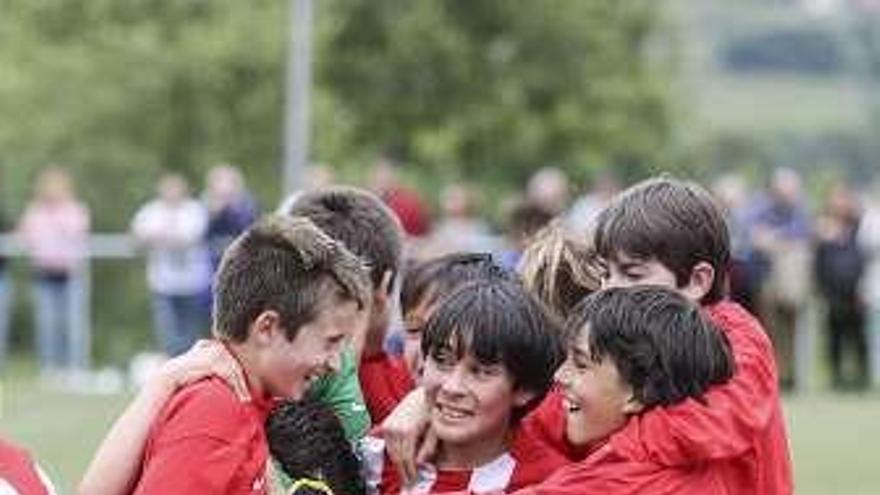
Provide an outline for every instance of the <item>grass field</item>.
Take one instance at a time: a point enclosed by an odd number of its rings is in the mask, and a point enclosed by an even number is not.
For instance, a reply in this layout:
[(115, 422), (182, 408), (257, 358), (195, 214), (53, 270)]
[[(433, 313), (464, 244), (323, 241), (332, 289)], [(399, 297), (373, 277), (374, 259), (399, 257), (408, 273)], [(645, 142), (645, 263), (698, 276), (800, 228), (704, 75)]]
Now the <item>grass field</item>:
[[(801, 495), (852, 495), (880, 493), (880, 474), (876, 460), (880, 454), (880, 393), (861, 396), (815, 394), (788, 398), (785, 403), (789, 426), (794, 459), (797, 493)], [(30, 448), (48, 471), (64, 493), (70, 493), (101, 438), (130, 396), (122, 394), (108, 396), (70, 394), (42, 386), (26, 371), (17, 371), (4, 377), (2, 416), (0, 424), (2, 435)]]

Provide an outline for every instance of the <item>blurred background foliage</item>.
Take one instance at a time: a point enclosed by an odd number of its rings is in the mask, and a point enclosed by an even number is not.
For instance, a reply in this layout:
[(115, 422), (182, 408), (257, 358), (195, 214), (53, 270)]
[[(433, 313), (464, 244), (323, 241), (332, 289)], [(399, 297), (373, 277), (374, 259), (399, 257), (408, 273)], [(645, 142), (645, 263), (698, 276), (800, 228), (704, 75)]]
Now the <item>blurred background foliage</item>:
[[(387, 0), (324, 0), (316, 2), (312, 102), (313, 159), (332, 164), (344, 178), (360, 180), (378, 153), (388, 153), (407, 163), (406, 176), (424, 190), (435, 190), (439, 181), (456, 177), (477, 181), (497, 196), (520, 187), (531, 170), (544, 163), (562, 166), (580, 180), (608, 163), (624, 167), (628, 176), (638, 176), (671, 155), (668, 81), (647, 54), (646, 46), (662, 32), (658, 3), (648, 0), (512, 2), (501, 0), (466, 2)], [(152, 195), (154, 180), (163, 168), (183, 172), (197, 185), (209, 166), (223, 160), (240, 165), (265, 208), (273, 207), (282, 191), (279, 179), (289, 12), (287, 2), (218, 0), (3, 0), (0, 4), (0, 130), (0, 204), (10, 218), (20, 212), (30, 192), (33, 176), (49, 162), (69, 167), (92, 211), (95, 231), (124, 231), (137, 206)], [(149, 341), (149, 316), (142, 271), (125, 262), (95, 262), (96, 349), (99, 360), (118, 361)], [(29, 313), (19, 305), (16, 322), (26, 321)]]
[[(316, 2), (312, 156), (355, 175), (380, 152), (390, 153), (409, 164), (413, 175), (421, 177), (454, 176), (517, 188), (534, 167), (552, 162), (583, 178), (583, 169), (617, 163), (638, 175), (669, 154), (668, 81), (650, 66), (645, 47), (657, 33), (661, 16), (656, 2), (641, 0), (510, 2), (502, 0), (467, 2), (384, 0), (327, 0)], [(205, 169), (220, 160), (241, 164), (259, 195), (270, 204), (277, 199), (288, 17), (287, 2), (215, 0), (5, 0), (0, 18), (0, 113), (11, 117), (0, 122), (0, 163), (4, 168), (3, 205), (13, 212), (21, 207), (36, 169), (57, 161), (73, 169), (88, 203), (98, 206), (112, 196), (117, 208), (94, 210), (97, 230), (122, 230), (136, 205), (151, 193), (152, 180), (161, 168), (180, 170), (197, 180)]]
[[(543, 164), (564, 168), (579, 185), (609, 167), (625, 181), (666, 170), (704, 179), (734, 168), (759, 181), (774, 165), (794, 166), (823, 181), (833, 175), (864, 182), (877, 170), (875, 79), (880, 72), (880, 46), (875, 17), (844, 11), (819, 17), (782, 0), (575, 0), (450, 2), (441, 0), (320, 0), (315, 2), (311, 159), (330, 164), (344, 180), (363, 180), (376, 155), (387, 152), (406, 164), (405, 178), (431, 197), (443, 180), (464, 179), (477, 183), (490, 209), (507, 193), (520, 189), (529, 173)], [(61, 163), (74, 173), (83, 199), (91, 206), (95, 231), (123, 231), (137, 206), (152, 195), (154, 180), (163, 168), (184, 172), (199, 189), (203, 173), (221, 160), (239, 165), (266, 210), (278, 202), (289, 13), (289, 2), (273, 0), (0, 0), (0, 206), (11, 219), (23, 209), (35, 173), (48, 163)], [(149, 340), (149, 319), (143, 272), (128, 262), (108, 261), (95, 265), (97, 352), (100, 359), (118, 359)], [(135, 335), (128, 339), (102, 339), (111, 334)], [(19, 306), (17, 321), (28, 317)]]

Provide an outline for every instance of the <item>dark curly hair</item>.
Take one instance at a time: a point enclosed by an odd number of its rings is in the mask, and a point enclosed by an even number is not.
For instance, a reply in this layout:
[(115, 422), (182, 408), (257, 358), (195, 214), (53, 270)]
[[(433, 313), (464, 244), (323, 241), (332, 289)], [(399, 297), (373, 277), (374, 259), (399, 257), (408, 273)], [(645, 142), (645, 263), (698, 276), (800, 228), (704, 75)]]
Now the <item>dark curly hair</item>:
[[(268, 419), (266, 425), (266, 431), (271, 455), (281, 466), (285, 473), (294, 480), (306, 478), (321, 480), (337, 495), (365, 495), (366, 491), (365, 484), (361, 474), (361, 465), (345, 435), (341, 422), (331, 410), (313, 398), (307, 398), (300, 401), (286, 401), (277, 406)], [(300, 495), (322, 492), (306, 486), (296, 491)]]

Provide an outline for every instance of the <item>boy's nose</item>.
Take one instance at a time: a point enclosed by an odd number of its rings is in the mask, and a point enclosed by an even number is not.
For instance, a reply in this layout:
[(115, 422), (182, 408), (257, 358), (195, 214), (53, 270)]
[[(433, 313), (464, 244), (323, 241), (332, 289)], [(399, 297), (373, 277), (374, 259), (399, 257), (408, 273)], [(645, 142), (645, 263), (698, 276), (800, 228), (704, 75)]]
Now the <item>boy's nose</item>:
[(556, 371), (554, 374), (554, 380), (562, 386), (565, 387), (570, 383), (570, 375), (569, 368), (567, 359)]
[(455, 369), (444, 378), (441, 388), (444, 392), (450, 394), (463, 394), (465, 390), (463, 371), (459, 369)]

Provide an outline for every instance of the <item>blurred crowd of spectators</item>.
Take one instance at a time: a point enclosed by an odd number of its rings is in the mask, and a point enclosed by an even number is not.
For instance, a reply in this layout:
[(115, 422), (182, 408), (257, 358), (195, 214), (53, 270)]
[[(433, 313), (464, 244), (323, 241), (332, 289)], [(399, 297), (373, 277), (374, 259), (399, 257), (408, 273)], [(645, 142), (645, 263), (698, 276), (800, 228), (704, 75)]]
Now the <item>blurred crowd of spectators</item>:
[[(880, 382), (880, 191), (855, 190), (843, 182), (830, 185), (822, 198), (810, 204), (797, 171), (781, 168), (773, 173), (767, 186), (757, 188), (735, 173), (717, 177), (711, 187), (727, 213), (732, 249), (730, 295), (762, 319), (775, 345), (782, 388), (797, 388), (799, 360), (807, 359), (799, 349), (813, 302), (820, 301), (823, 340), (832, 388), (858, 391)], [(151, 294), (156, 343), (165, 355), (178, 355), (209, 330), (211, 300), (211, 277), (227, 244), (257, 218), (260, 209), (239, 168), (226, 164), (213, 167), (205, 177), (202, 195), (194, 195), (186, 178), (171, 172), (158, 179), (154, 198), (140, 207), (131, 222), (131, 234), (147, 257), (147, 286)], [(611, 170), (595, 174), (587, 188), (576, 188), (562, 170), (548, 166), (534, 172), (520, 195), (502, 200), (493, 222), (484, 213), (489, 205), (477, 185), (464, 182), (446, 183), (430, 198), (402, 180), (400, 164), (381, 157), (372, 168), (367, 184), (397, 214), (408, 237), (408, 257), (425, 258), (453, 252), (492, 252), (505, 265), (514, 267), (528, 238), (549, 222), (558, 221), (572, 237), (588, 238), (592, 221), (621, 186)], [(14, 227), (31, 258), (36, 351), (43, 371), (50, 374), (81, 363), (72, 308), (79, 303), (76, 286), (78, 263), (86, 254), (90, 211), (76, 196), (72, 180), (61, 167), (47, 167), (36, 180), (33, 197)], [(0, 258), (0, 363), (5, 362), (9, 337), (9, 283), (4, 260)], [(310, 168), (305, 190), (335, 182), (331, 168), (317, 164)]]

